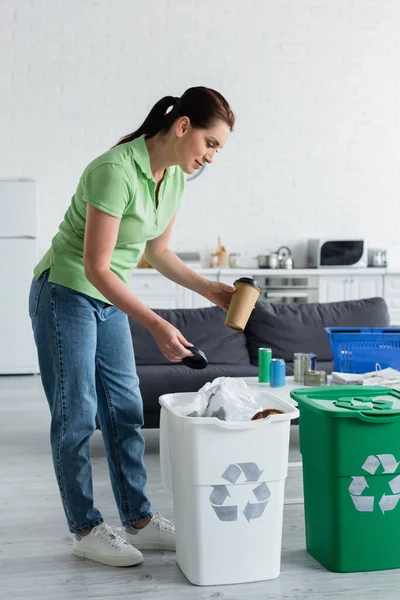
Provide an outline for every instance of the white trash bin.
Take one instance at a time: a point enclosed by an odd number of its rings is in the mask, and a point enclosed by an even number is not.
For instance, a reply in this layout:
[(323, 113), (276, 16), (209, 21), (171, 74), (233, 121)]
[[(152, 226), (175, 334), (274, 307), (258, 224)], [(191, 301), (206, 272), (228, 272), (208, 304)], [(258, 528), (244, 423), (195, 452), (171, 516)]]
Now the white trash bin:
[(292, 404), (276, 397), (267, 390), (254, 392), (254, 398), (265, 408), (275, 408), (283, 410), (285, 414), (272, 415), (265, 419), (244, 422), (222, 421), (216, 418), (186, 417), (174, 413), (174, 407), (186, 399), (189, 403), (196, 393), (169, 394), (161, 396), (160, 448), (162, 484), (173, 493), (176, 533), (176, 555), (178, 564), (189, 581), (197, 585), (231, 584), (272, 579), (280, 575), (284, 489), (288, 466), (290, 421), (298, 417), (299, 412)]

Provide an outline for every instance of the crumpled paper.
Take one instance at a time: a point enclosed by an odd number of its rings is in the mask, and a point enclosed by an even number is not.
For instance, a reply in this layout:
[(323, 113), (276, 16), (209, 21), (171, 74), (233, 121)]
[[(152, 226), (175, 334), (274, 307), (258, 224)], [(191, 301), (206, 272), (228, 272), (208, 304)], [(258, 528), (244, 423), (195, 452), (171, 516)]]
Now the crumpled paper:
[(384, 369), (379, 368), (375, 371), (362, 374), (342, 373), (336, 372), (332, 373), (332, 383), (335, 384), (358, 385), (390, 387), (396, 389), (400, 389), (400, 371), (389, 367)]
[(205, 384), (197, 393), (189, 403), (184, 401), (180, 404), (174, 405), (174, 412), (183, 416), (198, 417), (215, 417), (221, 420), (230, 421), (250, 421), (254, 414), (264, 409), (254, 399), (252, 392), (243, 379), (228, 377), (219, 377), (214, 380)]

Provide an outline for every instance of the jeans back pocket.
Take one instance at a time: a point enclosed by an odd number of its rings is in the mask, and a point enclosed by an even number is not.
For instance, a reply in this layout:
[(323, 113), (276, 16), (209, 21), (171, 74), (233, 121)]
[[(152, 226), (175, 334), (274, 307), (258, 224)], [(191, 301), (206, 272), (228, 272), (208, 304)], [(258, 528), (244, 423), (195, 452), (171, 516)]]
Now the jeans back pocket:
[(37, 279), (33, 278), (30, 289), (29, 298), (29, 316), (32, 318), (37, 315), (40, 296), (43, 286), (46, 280), (46, 271)]

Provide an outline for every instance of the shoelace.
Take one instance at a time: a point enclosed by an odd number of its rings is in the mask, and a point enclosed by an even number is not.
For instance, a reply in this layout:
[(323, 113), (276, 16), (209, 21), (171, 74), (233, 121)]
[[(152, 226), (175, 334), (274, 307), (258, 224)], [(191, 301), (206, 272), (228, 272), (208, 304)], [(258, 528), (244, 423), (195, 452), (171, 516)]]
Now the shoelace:
[(173, 524), (168, 520), (164, 517), (163, 517), (159, 511), (156, 511), (155, 515), (153, 517), (152, 521), (153, 525), (157, 527), (161, 530), (166, 531), (171, 533), (175, 533), (175, 528)]
[(120, 546), (124, 544), (128, 544), (125, 539), (124, 539), (119, 535), (116, 532), (112, 527), (104, 523), (92, 529), (92, 535), (102, 537), (111, 540), (111, 544), (114, 548), (118, 548)]
[[(155, 515), (153, 517), (150, 522), (154, 526), (160, 529), (171, 533), (175, 533), (175, 527), (169, 520), (162, 516), (160, 512), (156, 511)], [(119, 531), (123, 532), (125, 530), (120, 527), (115, 527), (114, 530), (115, 532)], [(137, 531), (140, 532), (140, 529)]]

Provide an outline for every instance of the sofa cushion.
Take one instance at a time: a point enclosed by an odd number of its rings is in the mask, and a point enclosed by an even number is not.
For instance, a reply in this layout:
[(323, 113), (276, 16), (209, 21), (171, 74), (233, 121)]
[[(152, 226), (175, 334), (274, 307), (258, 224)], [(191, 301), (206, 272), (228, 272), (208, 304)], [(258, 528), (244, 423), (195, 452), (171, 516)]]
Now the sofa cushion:
[(282, 358), (286, 361), (293, 362), (293, 352), (312, 352), (317, 354), (317, 359), (321, 361), (328, 361), (332, 359), (331, 349), (328, 337), (324, 329), (326, 327), (385, 327), (389, 325), (389, 315), (387, 306), (383, 298), (370, 298), (368, 299), (327, 303), (286, 304), (258, 302), (249, 320), (245, 332), (252, 364), (257, 365), (257, 355), (259, 347), (270, 347), (274, 358)]
[[(224, 325), (226, 314), (223, 310), (216, 306), (212, 307), (191, 309), (153, 309), (156, 313), (180, 330), (186, 339), (204, 352), (210, 364), (233, 364), (250, 365), (250, 359), (246, 343), (245, 333), (231, 330)], [(136, 365), (152, 365), (171, 364), (163, 355), (159, 349), (152, 334), (135, 320), (128, 318), (132, 335), (136, 361)]]

